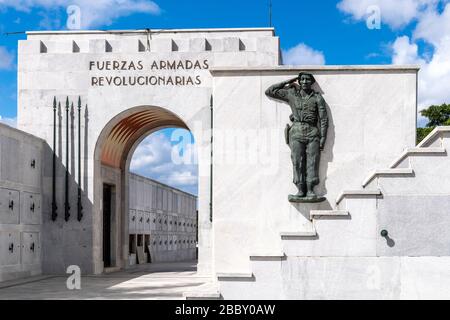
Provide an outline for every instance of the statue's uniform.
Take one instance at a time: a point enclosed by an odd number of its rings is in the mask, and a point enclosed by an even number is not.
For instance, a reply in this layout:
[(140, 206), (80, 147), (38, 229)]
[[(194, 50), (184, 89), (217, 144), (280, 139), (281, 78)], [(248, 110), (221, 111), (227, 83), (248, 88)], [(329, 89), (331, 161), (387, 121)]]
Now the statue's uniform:
[(292, 151), (291, 154), (294, 167), (301, 173), (305, 172), (306, 177), (300, 174), (298, 178), (300, 180), (294, 182), (299, 188), (306, 183), (313, 185), (319, 184), (320, 143), (320, 138), (326, 136), (328, 125), (328, 120), (325, 102), (320, 93), (313, 91), (309, 94), (302, 96), (300, 90), (293, 86), (288, 88), (280, 87), (280, 85), (274, 85), (267, 90), (268, 95), (281, 100), (288, 102), (291, 107), (292, 113), (291, 119), (294, 123), (288, 129), (287, 135), (286, 139)]

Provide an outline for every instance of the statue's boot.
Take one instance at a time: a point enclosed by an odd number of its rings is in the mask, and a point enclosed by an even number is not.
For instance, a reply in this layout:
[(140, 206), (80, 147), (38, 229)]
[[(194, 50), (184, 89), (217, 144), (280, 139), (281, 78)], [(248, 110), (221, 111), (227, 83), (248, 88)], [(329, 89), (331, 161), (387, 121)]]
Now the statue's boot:
[(305, 197), (305, 187), (304, 183), (299, 183), (297, 184), (296, 184), (298, 191), (296, 195), (296, 196), (301, 197)]
[(288, 197), (289, 201), (291, 201), (296, 202), (305, 197), (305, 192), (303, 191), (304, 189), (303, 184), (298, 183), (296, 184), (298, 191), (294, 196), (294, 194), (290, 194)]
[(314, 191), (314, 187), (312, 183), (307, 183), (307, 190), (306, 197), (311, 198), (316, 198), (317, 196)]

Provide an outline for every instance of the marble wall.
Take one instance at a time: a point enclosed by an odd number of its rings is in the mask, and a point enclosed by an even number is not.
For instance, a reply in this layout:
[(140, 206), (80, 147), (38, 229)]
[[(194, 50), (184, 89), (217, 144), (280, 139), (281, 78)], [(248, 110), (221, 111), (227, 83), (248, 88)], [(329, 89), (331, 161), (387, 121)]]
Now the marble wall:
[(43, 217), (41, 208), (42, 196), (41, 178), (43, 167), (42, 158), (44, 142), (40, 139), (0, 123), (0, 282), (2, 281), (38, 275), (42, 272), (42, 256), (50, 253), (42, 249), (42, 220), (49, 218)]
[(129, 252), (136, 254), (137, 246), (145, 246), (144, 250), (149, 256), (147, 262), (159, 262), (192, 261), (196, 260), (197, 232), (197, 197), (172, 187), (163, 184), (151, 179), (130, 173), (129, 178), (130, 192), (129, 213), (129, 225), (130, 248)]
[(342, 300), (383, 300), (406, 299), (450, 299), (448, 263), (450, 263), (450, 257), (400, 257), (289, 257), (285, 260), (271, 261), (256, 261), (252, 263), (254, 278), (250, 280), (232, 281), (220, 281), (220, 292), (224, 299), (280, 299), (311, 300), (315, 299)]
[[(231, 272), (225, 277), (219, 277), (219, 290), (224, 299), (450, 299), (450, 293), (446, 279), (450, 279), (449, 260), (449, 232), (450, 220), (448, 215), (450, 188), (448, 181), (450, 174), (450, 158), (447, 152), (450, 142), (450, 127), (438, 127), (417, 148), (410, 148), (397, 157), (389, 169), (375, 175), (361, 192), (378, 189), (380, 195), (376, 197), (367, 197), (360, 195), (346, 196), (339, 206), (346, 211), (346, 215), (327, 215), (320, 216), (320, 210), (312, 220), (316, 236), (281, 237), (282, 249), (278, 254), (250, 256), (247, 262), (247, 276), (239, 276)], [(408, 174), (398, 174), (397, 167), (410, 170)]]
[[(78, 173), (76, 162), (78, 151), (75, 147), (69, 149), (70, 188), (74, 191), (81, 182), (84, 216), (81, 222), (73, 217), (67, 222), (59, 218), (56, 224), (44, 222), (46, 242), (54, 255), (46, 257), (49, 272), (62, 273), (68, 265), (78, 261), (84, 273), (99, 273), (103, 272), (102, 251), (101, 187), (102, 183), (100, 156), (106, 128), (112, 129), (123, 112), (132, 113), (135, 107), (150, 108), (154, 106), (164, 108), (179, 117), (192, 132), (199, 152), (199, 270), (206, 274), (212, 273), (212, 245), (210, 213), (210, 161), (212, 77), (209, 69), (215, 66), (275, 66), (279, 64), (280, 56), (279, 41), (272, 28), (241, 29), (158, 30), (151, 33), (146, 31), (114, 32), (91, 31), (63, 32), (28, 32), (26, 40), (19, 41), (18, 56), (18, 128), (43, 139), (51, 147), (53, 139), (53, 118), (52, 105), (54, 97), (63, 103), (57, 118), (58, 134), (57, 155), (59, 163), (57, 185), (62, 186), (66, 155), (65, 148), (65, 101), (67, 96), (76, 106), (79, 95), (81, 97), (82, 181), (77, 181)], [(74, 147), (79, 130), (70, 111), (69, 116), (70, 135), (69, 142)], [(124, 240), (121, 245), (117, 267), (127, 264), (128, 243)], [(43, 182), (44, 190), (50, 190), (51, 171), (44, 170)], [(128, 220), (124, 212), (121, 227), (121, 240), (126, 238)], [(49, 215), (51, 202), (48, 194), (44, 194), (43, 213)], [(51, 151), (44, 155), (44, 163), (51, 163)], [(63, 193), (58, 191), (57, 200), (62, 208)], [(119, 182), (126, 190), (126, 182), (122, 175)], [(76, 207), (76, 192), (70, 202)], [(126, 196), (116, 203), (127, 203)], [(131, 85), (130, 78), (140, 83)]]
[[(404, 149), (415, 145), (417, 68), (392, 66), (306, 67), (250, 68), (217, 68), (212, 71), (214, 76), (214, 167), (213, 196), (216, 272), (248, 271), (248, 257), (255, 252), (281, 252), (280, 232), (309, 230), (311, 226), (309, 211), (313, 209), (335, 209), (337, 195), (344, 190), (361, 189), (362, 179), (375, 169), (387, 167)], [(285, 143), (283, 133), (291, 112), (288, 104), (265, 97), (264, 91), (271, 85), (294, 77), (301, 70), (307, 70), (313, 73), (316, 79), (315, 90), (321, 92), (328, 106), (329, 126), (325, 150), (321, 153), (320, 172), (320, 184), (316, 189), (317, 193), (325, 196), (327, 201), (317, 204), (292, 204), (287, 201), (288, 194), (295, 193), (296, 189), (292, 182), (292, 167), (289, 148)], [(361, 211), (361, 239), (365, 238), (363, 230), (376, 228), (376, 221), (373, 210), (367, 208), (366, 216)], [(357, 244), (362, 250), (352, 250), (356, 254), (370, 248), (361, 243)], [(327, 250), (328, 254), (332, 255), (343, 250)], [(372, 239), (372, 254), (375, 254), (375, 239)]]

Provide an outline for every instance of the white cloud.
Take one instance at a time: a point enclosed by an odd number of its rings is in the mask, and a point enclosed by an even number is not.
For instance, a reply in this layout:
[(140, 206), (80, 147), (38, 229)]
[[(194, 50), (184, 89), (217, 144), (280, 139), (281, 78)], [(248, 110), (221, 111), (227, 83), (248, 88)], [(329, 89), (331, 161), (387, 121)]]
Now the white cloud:
[(283, 58), (283, 63), (287, 65), (321, 65), (325, 64), (325, 58), (323, 53), (312, 48), (303, 43), (300, 43), (294, 47), (282, 52)]
[(150, 166), (155, 167), (161, 164), (170, 160), (170, 156), (171, 146), (170, 142), (164, 134), (160, 133), (154, 133), (144, 139), (136, 149), (133, 155), (132, 160), (130, 166), (131, 170), (138, 170)]
[[(407, 64), (412, 63), (421, 65), (421, 70), (419, 73), (419, 110), (420, 110), (433, 104), (450, 103), (450, 92), (449, 88), (450, 76), (450, 4), (446, 4), (442, 12), (434, 11), (429, 11), (421, 17), (413, 33), (413, 37), (403, 36), (397, 38), (392, 45), (393, 54), (392, 59), (392, 63), (397, 64)], [(420, 38), (433, 46), (434, 51), (431, 57), (427, 59), (420, 55), (416, 41)]]
[(196, 152), (195, 146), (191, 143), (179, 144), (172, 145), (170, 138), (162, 131), (152, 134), (142, 141), (133, 155), (130, 166), (130, 170), (140, 175), (148, 177), (188, 192), (197, 194), (198, 172), (198, 167), (196, 163), (180, 163), (179, 159), (174, 159), (174, 150), (180, 150), (180, 145), (183, 151)]
[[(97, 27), (105, 25), (109, 25), (117, 18), (137, 13), (159, 14), (161, 10), (157, 4), (153, 1), (147, 0), (63, 0), (0, 0), (0, 8), (5, 7), (9, 7), (21, 11), (29, 13), (34, 9), (38, 9), (44, 10), (48, 13), (55, 10), (63, 10), (65, 13), (68, 6), (73, 5), (79, 6), (81, 10), (81, 28), (88, 28)], [(49, 17), (48, 17), (43, 19), (47, 26)]]
[(5, 48), (6, 47), (0, 46), (0, 70), (8, 70), (13, 68), (14, 66), (14, 55)]
[[(442, 45), (442, 41), (446, 42), (450, 33), (450, 4), (446, 4), (444, 8), (441, 13), (435, 9), (430, 9), (422, 14), (414, 31), (413, 35), (415, 39), (422, 39), (430, 43), (436, 47)], [(450, 0), (445, 1), (450, 3)]]
[(167, 183), (170, 185), (181, 186), (189, 186), (196, 185), (198, 180), (197, 176), (192, 173), (194, 172), (188, 171), (175, 171), (170, 173), (167, 179)]
[(422, 13), (435, 7), (440, 0), (342, 0), (337, 5), (338, 9), (350, 15), (353, 19), (357, 21), (366, 19), (370, 13), (367, 12), (367, 9), (372, 6), (378, 6), (380, 9), (381, 17), (381, 21), (394, 29), (398, 29), (407, 25), (418, 18)]
[(425, 62), (419, 58), (418, 53), (418, 45), (410, 42), (410, 38), (407, 36), (401, 36), (396, 39), (392, 45), (393, 52), (392, 61), (393, 64), (422, 64)]
[(5, 118), (0, 115), (0, 123), (2, 123), (10, 126), (16, 128), (17, 126), (17, 118)]
[[(450, 0), (341, 0), (337, 6), (341, 11), (351, 15), (353, 19), (362, 21), (366, 19), (367, 6), (376, 5), (380, 7), (382, 22), (394, 29), (399, 29), (415, 22), (411, 35), (400, 35), (391, 44), (393, 64), (416, 64), (420, 66), (418, 93), (418, 106), (420, 110), (434, 104), (450, 103), (450, 92), (448, 84), (450, 83)], [(432, 52), (421, 52), (419, 44), (420, 39), (432, 48)], [(423, 121), (419, 115), (419, 120)]]
[[(450, 78), (450, 36), (442, 40), (440, 45), (436, 47), (433, 56), (429, 62), (419, 56), (416, 44), (411, 42), (408, 37), (404, 36), (397, 39), (394, 43), (393, 48), (394, 52), (392, 62), (395, 64), (416, 63), (420, 65), (421, 69), (419, 73), (419, 110), (420, 110), (433, 104), (450, 103), (450, 92), (449, 88)], [(409, 41), (401, 45), (397, 44)]]

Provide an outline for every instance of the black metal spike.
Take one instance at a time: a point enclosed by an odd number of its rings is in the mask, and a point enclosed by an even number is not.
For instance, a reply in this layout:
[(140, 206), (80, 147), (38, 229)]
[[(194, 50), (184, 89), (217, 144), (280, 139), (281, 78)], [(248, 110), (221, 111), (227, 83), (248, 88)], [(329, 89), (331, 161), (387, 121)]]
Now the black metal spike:
[(56, 97), (55, 95), (53, 102), (53, 153), (52, 174), (52, 213), (51, 217), (52, 221), (55, 221), (57, 217), (56, 190), (56, 125), (57, 127), (56, 120), (56, 112), (57, 104)]
[(83, 216), (83, 211), (81, 195), (81, 98), (79, 95), (78, 102), (78, 192), (77, 213), (77, 218), (80, 222)]
[(70, 217), (69, 186), (69, 99), (67, 96), (66, 101), (66, 163), (65, 184), (65, 221), (68, 221)]

